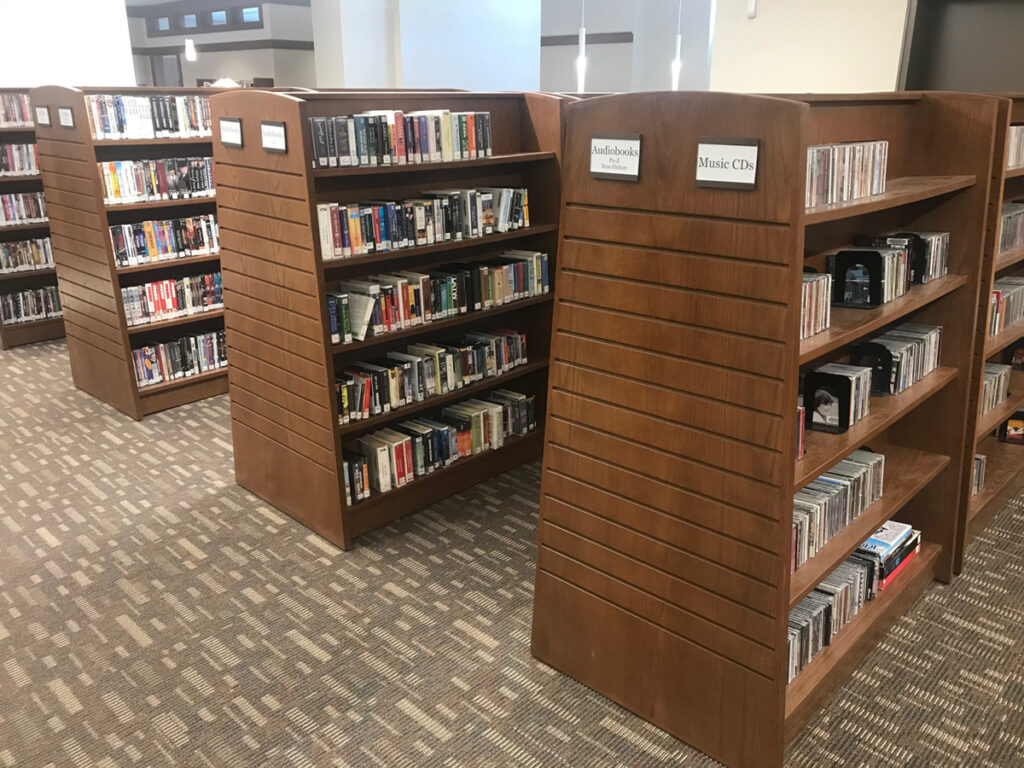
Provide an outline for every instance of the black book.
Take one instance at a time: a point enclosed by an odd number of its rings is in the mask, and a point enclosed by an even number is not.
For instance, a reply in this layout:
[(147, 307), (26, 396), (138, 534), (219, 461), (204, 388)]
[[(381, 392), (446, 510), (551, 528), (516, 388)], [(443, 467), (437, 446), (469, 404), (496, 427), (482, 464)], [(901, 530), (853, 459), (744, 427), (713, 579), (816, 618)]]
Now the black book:
[(477, 113), (482, 119), (483, 128), (484, 144), (486, 151), (486, 156), (492, 156), (491, 117), (489, 112)]
[(323, 120), (325, 120), (325, 136), (327, 151), (326, 158), (328, 167), (337, 167), (338, 163), (338, 153), (336, 141), (335, 117), (328, 117)]
[(311, 135), (313, 162), (313, 168), (324, 168), (328, 167), (328, 151), (326, 131), (326, 119), (323, 117), (309, 117)]
[(338, 165), (343, 166), (350, 165), (350, 152), (348, 128), (348, 116), (339, 116), (334, 118), (333, 123), (335, 138), (335, 145), (338, 158)]

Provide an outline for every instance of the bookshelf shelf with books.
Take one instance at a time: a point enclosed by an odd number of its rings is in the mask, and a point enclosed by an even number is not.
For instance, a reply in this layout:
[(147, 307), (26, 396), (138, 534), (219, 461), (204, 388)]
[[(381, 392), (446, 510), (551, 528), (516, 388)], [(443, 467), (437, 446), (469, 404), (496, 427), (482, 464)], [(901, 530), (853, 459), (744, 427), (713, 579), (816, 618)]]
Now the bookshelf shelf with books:
[[(68, 346), (74, 385), (134, 418), (228, 391), (224, 366), (223, 312), (218, 310), (144, 324), (127, 325), (126, 304), (131, 298), (134, 316), (157, 316), (181, 306), (194, 306), (200, 295), (183, 293), (185, 279), (219, 272), (216, 254), (189, 255), (215, 248), (214, 196), (122, 204), (106, 203), (107, 196), (173, 196), (179, 187), (190, 190), (209, 188), (211, 181), (202, 169), (172, 159), (210, 157), (209, 113), (203, 102), (213, 91), (201, 89), (125, 88), (70, 88), (46, 86), (32, 90), (33, 104), (47, 109), (51, 124), (39, 128), (40, 165), (48, 210), (52, 213), (53, 246), (68, 334)], [(115, 164), (141, 161), (152, 163), (138, 174)], [(173, 250), (189, 256), (179, 259), (142, 261)], [(133, 108), (118, 108), (133, 99)], [(143, 177), (148, 188), (138, 187)]]
[[(48, 265), (52, 258), (47, 253), (49, 237), (49, 221), (17, 221), (7, 222), (0, 206), (0, 296), (16, 295), (25, 297), (25, 292), (48, 292), (47, 299), (56, 298), (57, 274), (51, 266), (43, 269), (5, 271), (3, 262), (16, 252), (23, 255), (31, 251), (34, 256), (18, 263), (39, 264), (39, 257), (45, 258)], [(0, 152), (5, 152), (4, 145), (35, 145), (35, 128), (27, 89), (0, 88), (0, 122), (23, 124), (0, 127)], [(65, 333), (62, 317), (56, 316), (24, 322), (0, 322), (0, 350), (63, 337)], [(0, 173), (0, 196), (12, 194), (42, 196), (42, 176), (38, 173)]]
[[(712, 93), (636, 94), (582, 100), (568, 106), (563, 169), (563, 199), (542, 480), (532, 646), (534, 655), (733, 768), (779, 768), (788, 742), (931, 581), (952, 579), (975, 322), (988, 188), (999, 100), (987, 96), (916, 93), (767, 97)], [(812, 370), (865, 358), (881, 333), (896, 333), (893, 377), (878, 377), (877, 393), (854, 418), (851, 380), (830, 398), (814, 398), (801, 458), (793, 460), (798, 424), (797, 400)], [(916, 232), (913, 267), (881, 281), (868, 259), (839, 291), (803, 276), (826, 267), (828, 256), (884, 235)], [(808, 187), (827, 152), (877, 151), (886, 141), (888, 181), (884, 192), (845, 203), (807, 208), (806, 200), (846, 195), (843, 185)], [(823, 506), (829, 484), (849, 482), (884, 455), (884, 482), (872, 479), (873, 502), (858, 514), (833, 516), (819, 541), (798, 550), (799, 521)], [(886, 576), (845, 605), (859, 607), (821, 653), (804, 655), (790, 632), (791, 614), (797, 639), (837, 589), (851, 590), (851, 572)], [(592, 148), (608, 135), (640, 138), (637, 175), (619, 180), (591, 173)], [(833, 306), (825, 331), (801, 340), (809, 324), (801, 315), (802, 304), (856, 295), (875, 279), (867, 310)], [(713, 160), (754, 157), (757, 165), (744, 185), (716, 183)], [(898, 547), (873, 560), (863, 547), (883, 527), (902, 532)], [(910, 348), (930, 374), (894, 367)], [(708, 717), (708, 690), (717, 691), (713, 717)], [(874, 254), (886, 270), (895, 254)], [(868, 191), (872, 185), (853, 181), (848, 191)]]
[[(1016, 369), (1010, 373), (1009, 398), (988, 412), (981, 413), (986, 363), (1003, 364), (1010, 359), (1017, 341), (1024, 337), (1024, 323), (1011, 324), (992, 335), (991, 298), (997, 281), (1024, 276), (1024, 244), (1020, 237), (1004, 239), (1002, 218), (1004, 207), (1024, 199), (1024, 166), (1011, 167), (1011, 126), (1024, 124), (1024, 93), (996, 94), (1001, 97), (990, 183), (989, 215), (981, 231), (984, 255), (980, 269), (979, 304), (976, 316), (975, 342), (977, 353), (969, 368), (970, 394), (968, 413), (967, 448), (961, 469), (960, 506), (960, 524), (956, 552), (956, 571), (962, 567), (964, 548), (1024, 482), (1024, 446), (1001, 442), (992, 433), (1017, 410), (1024, 407), (1022, 373)], [(975, 453), (985, 456), (984, 486), (976, 493), (972, 494)], [(1007, 223), (1006, 228), (1012, 233), (1017, 227)]]
[[(427, 471), (425, 463), (388, 491), (375, 484), (360, 500), (347, 464), (365, 449), (363, 442), (390, 430), (423, 428), (436, 440), (438, 422), (467, 400), (491, 400), (504, 390), (526, 396), (540, 427), (545, 406), (552, 295), (541, 290), (541, 257), (525, 256), (513, 266), (506, 255), (511, 250), (547, 254), (548, 275), (553, 275), (556, 256), (563, 101), (555, 97), (524, 93), (390, 92), (293, 93), (233, 92), (211, 98), (221, 237), (236, 477), (239, 483), (334, 543), (347, 548), (354, 538), (540, 454), (542, 431), (510, 431), (497, 445)], [(424, 347), (443, 344), (451, 364), (456, 342), (496, 330), (527, 341), (520, 364), (498, 375), (454, 379), (418, 399), (395, 397), (394, 389), (372, 391), (394, 403), (386, 414), (365, 405), (364, 416), (341, 423), (342, 399), (372, 379), (352, 373), (385, 362), (396, 372), (395, 354), (426, 361)], [(377, 141), (378, 165), (356, 164), (339, 152), (327, 152), (340, 167), (321, 167), (328, 137), (336, 150), (353, 137), (361, 151)], [(450, 153), (467, 149), (468, 133), (445, 133), (459, 122), (491, 133), (473, 133), (482, 156), (446, 161)], [(220, 120), (240, 120), (241, 147), (222, 143)], [(285, 152), (263, 150), (261, 123), (273, 123)], [(424, 159), (431, 135), (441, 161), (414, 163), (410, 153), (418, 146)], [(345, 318), (328, 310), (328, 297), (345, 296)], [(351, 323), (352, 341), (337, 342), (337, 324)], [(357, 315), (357, 306), (381, 311), (382, 322)], [(428, 128), (414, 146), (405, 143), (405, 131)], [(481, 201), (476, 222), (469, 216), (471, 200)], [(360, 299), (389, 284), (381, 299)], [(367, 253), (358, 243), (372, 240), (377, 245)], [(358, 134), (358, 123), (375, 133)]]

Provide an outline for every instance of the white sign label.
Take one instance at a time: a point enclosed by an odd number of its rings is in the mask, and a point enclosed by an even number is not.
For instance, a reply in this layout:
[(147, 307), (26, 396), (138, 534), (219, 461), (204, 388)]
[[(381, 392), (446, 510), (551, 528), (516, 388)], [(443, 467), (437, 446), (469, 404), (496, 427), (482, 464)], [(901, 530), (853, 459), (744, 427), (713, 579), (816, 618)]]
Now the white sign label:
[(263, 149), (270, 152), (283, 153), (287, 152), (286, 145), (285, 123), (281, 122), (261, 121), (261, 136)]
[(592, 177), (606, 179), (638, 181), (641, 140), (639, 134), (594, 134), (591, 139), (590, 160), (590, 173)]
[(50, 116), (48, 107), (42, 106), (35, 107), (36, 123), (39, 125), (50, 126)]
[(733, 189), (754, 189), (756, 179), (759, 144), (759, 139), (730, 139), (702, 139), (698, 144), (696, 174), (697, 186)]
[(74, 128), (73, 114), (71, 108), (58, 108), (59, 124), (63, 127)]
[(237, 147), (242, 147), (242, 128), (241, 119), (235, 118), (222, 118), (219, 119), (220, 135), (222, 144), (226, 146)]

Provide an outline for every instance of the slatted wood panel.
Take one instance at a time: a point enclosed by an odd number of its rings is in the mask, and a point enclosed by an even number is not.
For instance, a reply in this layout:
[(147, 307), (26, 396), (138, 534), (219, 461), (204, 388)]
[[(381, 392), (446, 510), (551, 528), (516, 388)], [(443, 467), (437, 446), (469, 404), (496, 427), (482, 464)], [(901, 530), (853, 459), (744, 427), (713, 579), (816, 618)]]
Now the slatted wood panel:
[[(951, 578), (967, 395), (964, 372), (971, 363), (983, 226), (997, 110), (995, 99), (968, 95), (916, 94), (771, 98), (713, 94), (634, 94), (581, 101), (569, 106), (563, 180), (565, 189), (553, 329), (532, 642), (533, 654), (730, 766), (779, 768), (786, 743), (933, 578)], [(915, 286), (906, 299), (854, 318), (838, 317), (838, 332), (798, 342), (801, 272), (861, 235), (895, 230), (945, 230), (951, 233), (950, 277), (930, 286)], [(829, 360), (844, 360), (850, 344), (897, 321), (943, 324), (941, 368), (899, 396), (872, 399), (870, 415), (844, 434), (808, 433), (806, 458), (794, 463), (797, 389), (801, 371)], [(838, 635), (835, 644), (787, 685), (787, 619), (790, 608), (832, 570), (880, 523), (893, 516), (923, 530), (926, 550), (904, 581)], [(791, 577), (792, 493), (867, 441), (888, 456), (885, 496)], [(828, 209), (804, 211), (806, 148), (811, 144), (882, 138), (890, 140), (891, 194)], [(750, 192), (696, 187), (696, 145), (701, 138), (722, 136), (760, 140), (756, 188)], [(640, 181), (599, 180), (589, 175), (590, 138), (599, 133), (641, 134)]]
[[(785, 101), (715, 94), (674, 99), (641, 95), (583, 101), (569, 108), (564, 168), (565, 201), (552, 348), (552, 366), (541, 506), (533, 653), (721, 760), (738, 765), (751, 764), (759, 752), (782, 749), (778, 620), (789, 610), (781, 554), (790, 528), (795, 378), (786, 374), (794, 356), (799, 297), (795, 290), (803, 232), (791, 220), (799, 214), (797, 142), (807, 107)], [(761, 137), (758, 190), (742, 194), (694, 187), (695, 143), (689, 137), (722, 135)], [(600, 132), (642, 133), (639, 183), (589, 178), (589, 137)]]
[[(32, 103), (49, 107), (51, 126), (39, 126), (40, 169), (51, 223), (51, 238), (67, 331), (69, 356), (75, 385), (136, 419), (153, 412), (225, 392), (228, 387), (224, 370), (141, 389), (137, 388), (131, 347), (146, 344), (145, 334), (165, 326), (129, 329), (125, 323), (118, 269), (113, 255), (108, 228), (112, 221), (132, 221), (181, 215), (184, 209), (130, 206), (108, 207), (103, 204), (103, 184), (97, 169), (97, 161), (111, 156), (96, 153), (116, 151), (119, 158), (162, 157), (178, 155), (181, 149), (167, 140), (153, 140), (141, 147), (134, 142), (94, 141), (91, 135), (84, 93), (130, 93), (139, 95), (167, 93), (170, 89), (82, 89), (48, 86), (31, 90)], [(169, 262), (149, 268), (155, 281), (182, 267)], [(71, 109), (73, 126), (60, 126), (59, 109)], [(190, 142), (188, 152), (201, 154), (203, 145)], [(213, 201), (202, 201), (203, 210), (212, 210)], [(217, 327), (212, 316), (204, 321), (209, 328)], [(210, 260), (192, 273), (214, 265)]]
[[(59, 318), (51, 318), (40, 321), (7, 325), (0, 324), (0, 349), (8, 349), (18, 346), (59, 338), (65, 335), (63, 320)], [(37, 272), (0, 273), (0, 294), (4, 294), (52, 285), (56, 282), (56, 272), (51, 269)], [(0, 193), (42, 191), (42, 177), (38, 175), (30, 177), (0, 177)], [(44, 223), (24, 228), (7, 228), (0, 225), (0, 243), (45, 237), (49, 232), (48, 225)], [(0, 144), (35, 144), (35, 131), (33, 127), (4, 129), (0, 134)], [(29, 89), (0, 88), (0, 94), (27, 94)]]
[[(392, 270), (420, 268), (456, 260), (486, 261), (507, 247), (545, 250), (555, 265), (559, 191), (558, 165), (562, 138), (561, 101), (542, 94), (487, 94), (404, 92), (297, 93), (292, 96), (251, 92), (222, 94), (211, 100), (213, 115), (243, 119), (243, 148), (225, 147), (214, 137), (222, 244), (237, 481), (339, 546), (348, 547), (353, 538), (540, 454), (542, 439), (540, 431), (418, 479), (403, 487), (350, 506), (343, 499), (342, 449), (349, 450), (359, 434), (441, 407), (438, 401), (339, 427), (333, 372), (350, 361), (370, 358), (419, 340), (448, 339), (467, 330), (501, 327), (515, 328), (527, 334), (530, 366), (513, 377), (488, 379), (463, 392), (465, 399), (505, 385), (535, 395), (538, 415), (545, 412), (552, 297), (543, 296), (347, 345), (330, 345), (325, 293), (328, 283)], [(315, 203), (407, 198), (429, 188), (481, 186), (526, 186), (529, 190), (531, 227), (497, 236), (324, 262), (320, 253)], [(309, 116), (350, 114), (373, 109), (437, 109), (491, 111), (494, 157), (486, 160), (378, 168), (312, 170), (308, 122)], [(260, 120), (284, 122), (289, 152), (280, 156), (261, 149)], [(456, 392), (444, 401), (462, 399)]]

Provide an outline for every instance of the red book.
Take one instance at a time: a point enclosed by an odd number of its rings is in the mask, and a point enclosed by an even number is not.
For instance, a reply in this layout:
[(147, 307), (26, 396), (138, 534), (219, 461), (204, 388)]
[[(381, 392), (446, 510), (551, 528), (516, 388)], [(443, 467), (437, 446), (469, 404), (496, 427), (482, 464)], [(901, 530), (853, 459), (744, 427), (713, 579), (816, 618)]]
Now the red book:
[(405, 452), (402, 444), (400, 443), (393, 447), (395, 462), (395, 482), (396, 486), (404, 485), (406, 481), (406, 469)]
[(910, 561), (914, 559), (920, 550), (920, 544), (918, 547), (908, 554), (891, 574), (884, 578), (879, 580), (879, 590), (883, 589), (895, 579), (907, 565)]
[(466, 113), (467, 127), (467, 140), (469, 152), (469, 158), (474, 158), (478, 157), (476, 145), (475, 116), (472, 112)]
[(333, 204), (329, 210), (333, 243), (335, 257), (343, 255), (343, 243), (341, 230), (340, 213), (340, 208)]
[(406, 164), (406, 152), (405, 123), (404, 114), (400, 111), (394, 112), (394, 120), (393, 125), (394, 131), (393, 140), (393, 149), (395, 153), (395, 159), (398, 164)]

